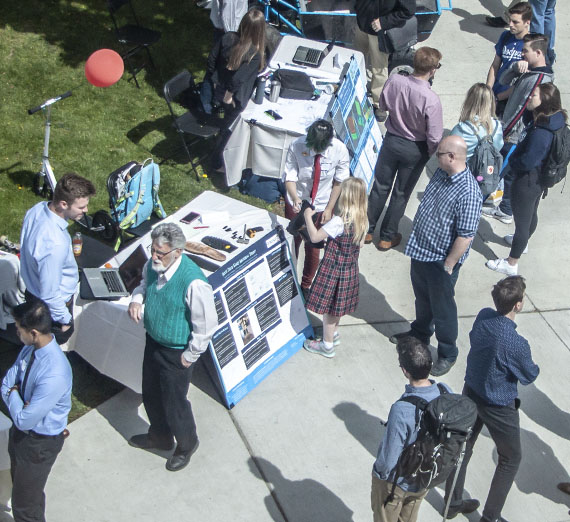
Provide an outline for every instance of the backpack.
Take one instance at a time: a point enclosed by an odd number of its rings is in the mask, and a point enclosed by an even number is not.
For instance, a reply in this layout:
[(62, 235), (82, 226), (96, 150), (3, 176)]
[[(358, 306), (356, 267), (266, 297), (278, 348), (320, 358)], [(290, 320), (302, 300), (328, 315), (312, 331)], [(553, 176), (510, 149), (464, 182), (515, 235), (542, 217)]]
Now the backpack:
[(570, 161), (570, 128), (565, 124), (560, 130), (552, 131), (553, 139), (549, 154), (543, 164), (541, 170), (541, 184), (544, 189), (552, 188), (556, 184), (566, 177), (568, 165)]
[(446, 481), (448, 477), (454, 469), (458, 468), (463, 457), (465, 444), (471, 433), (477, 417), (477, 407), (471, 399), (463, 395), (450, 393), (441, 383), (437, 383), (440, 395), (429, 402), (418, 396), (401, 397), (400, 401), (412, 404), (416, 407), (415, 417), (418, 434), (415, 442), (405, 447), (396, 464), (393, 484), (391, 493), (386, 500), (386, 504), (392, 500), (398, 478), (403, 477), (407, 483), (412, 484), (420, 491), (431, 488)]
[(158, 165), (150, 159), (141, 164), (134, 161), (129, 162), (112, 173), (108, 179), (109, 202), (113, 217), (122, 230), (137, 227), (149, 218), (153, 212), (160, 218), (167, 217), (158, 195), (158, 191), (160, 183), (160, 173)]
[(495, 191), (500, 181), (500, 174), (503, 162), (503, 158), (499, 150), (496, 149), (493, 143), (494, 138), (499, 126), (498, 120), (492, 133), (482, 138), (479, 137), (477, 128), (469, 122), (467, 123), (473, 131), (478, 141), (472, 156), (468, 161), (469, 168), (478, 182), (483, 195), (488, 195)]
[(279, 81), (281, 85), (279, 97), (289, 99), (305, 100), (316, 99), (315, 90), (310, 78), (305, 72), (301, 71), (285, 69), (279, 69), (273, 73), (273, 79)]

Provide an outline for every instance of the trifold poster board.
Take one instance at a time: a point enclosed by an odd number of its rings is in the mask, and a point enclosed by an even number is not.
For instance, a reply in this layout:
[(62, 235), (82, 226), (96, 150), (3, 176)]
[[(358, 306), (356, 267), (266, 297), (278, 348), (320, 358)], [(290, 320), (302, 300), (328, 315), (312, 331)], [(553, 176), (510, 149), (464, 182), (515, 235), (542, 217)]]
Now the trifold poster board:
[(351, 155), (350, 171), (352, 175), (365, 181), (369, 193), (374, 179), (375, 168), (382, 141), (382, 136), (374, 115), (373, 108), (368, 98), (366, 88), (366, 78), (362, 77), (356, 60), (352, 57), (346, 70), (341, 78), (340, 86), (329, 104), (328, 113), (338, 137), (347, 147)]
[(219, 325), (211, 340), (210, 351), (219, 381), (219, 388), (227, 407), (231, 408), (267, 376), (301, 348), (305, 339), (314, 335), (309, 321), (291, 260), (283, 229), (279, 226), (246, 249), (208, 277), (214, 292)]

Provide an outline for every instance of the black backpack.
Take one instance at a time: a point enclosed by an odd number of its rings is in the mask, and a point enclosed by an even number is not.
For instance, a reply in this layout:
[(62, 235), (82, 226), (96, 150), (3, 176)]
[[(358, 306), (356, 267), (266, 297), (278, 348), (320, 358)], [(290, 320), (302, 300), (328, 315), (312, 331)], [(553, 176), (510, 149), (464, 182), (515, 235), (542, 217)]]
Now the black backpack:
[(396, 464), (392, 490), (385, 503), (392, 501), (398, 478), (403, 477), (407, 483), (412, 484), (420, 491), (431, 488), (446, 481), (449, 476), (462, 459), (466, 442), (471, 433), (477, 417), (477, 407), (471, 399), (463, 395), (450, 393), (441, 383), (437, 383), (441, 395), (429, 402), (418, 396), (401, 397), (400, 401), (407, 402), (416, 406), (416, 426), (418, 430), (418, 435), (415, 442), (405, 447)]
[(500, 174), (503, 162), (503, 158), (499, 150), (496, 149), (493, 143), (493, 139), (500, 125), (497, 120), (494, 131), (481, 139), (478, 135), (478, 129), (468, 121), (467, 123), (472, 129), (478, 142), (473, 154), (468, 162), (469, 167), (478, 182), (483, 195), (489, 195), (497, 189), (500, 181)]
[(562, 128), (552, 132), (553, 134), (553, 139), (549, 154), (543, 164), (541, 170), (541, 184), (545, 191), (544, 198), (548, 189), (552, 187), (566, 177), (568, 165), (570, 161), (570, 128), (565, 124)]

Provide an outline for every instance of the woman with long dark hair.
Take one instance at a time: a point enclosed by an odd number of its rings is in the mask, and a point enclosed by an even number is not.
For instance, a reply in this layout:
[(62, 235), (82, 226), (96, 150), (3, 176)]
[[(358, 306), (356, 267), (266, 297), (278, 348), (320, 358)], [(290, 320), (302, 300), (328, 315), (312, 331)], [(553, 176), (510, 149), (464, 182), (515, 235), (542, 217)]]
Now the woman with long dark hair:
[(537, 210), (544, 188), (541, 184), (541, 169), (550, 152), (554, 132), (566, 125), (567, 113), (562, 109), (560, 93), (557, 87), (551, 83), (539, 84), (531, 94), (524, 117), (527, 124), (526, 134), (513, 153), (509, 162), (514, 174), (514, 180), (511, 189), (511, 201), (515, 226), (515, 233), (504, 237), (506, 243), (512, 245), (509, 257), (505, 259), (489, 260), (485, 265), (491, 269), (509, 275), (516, 275), (518, 271), (518, 261), (527, 248), (528, 241), (536, 229), (538, 221)]
[(206, 73), (203, 83), (201, 94), (201, 98), (204, 111), (208, 114), (212, 113), (213, 105), (223, 105), (226, 112), (225, 119), (232, 121), (245, 107), (253, 92), (257, 75), (265, 66), (264, 50), (265, 46), (265, 19), (263, 13), (257, 9), (252, 9), (245, 14), (240, 23), (238, 32), (229, 32), (217, 41), (208, 58)]

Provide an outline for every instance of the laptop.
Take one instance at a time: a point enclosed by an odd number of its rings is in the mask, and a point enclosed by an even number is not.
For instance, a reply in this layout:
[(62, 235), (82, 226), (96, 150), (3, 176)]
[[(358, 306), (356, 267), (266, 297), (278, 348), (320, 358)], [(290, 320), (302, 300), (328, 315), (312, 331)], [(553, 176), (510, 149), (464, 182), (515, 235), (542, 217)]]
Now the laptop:
[(327, 46), (324, 50), (320, 50), (303, 46), (298, 47), (292, 60), (293, 63), (300, 65), (312, 67), (319, 67), (322, 63), (324, 59), (331, 51), (334, 45), (334, 40), (327, 45)]
[(143, 267), (148, 259), (144, 248), (140, 244), (123, 263), (118, 268), (84, 268), (81, 275), (80, 295), (82, 299), (91, 300), (115, 300), (130, 295), (135, 288), (139, 285), (142, 278)]

